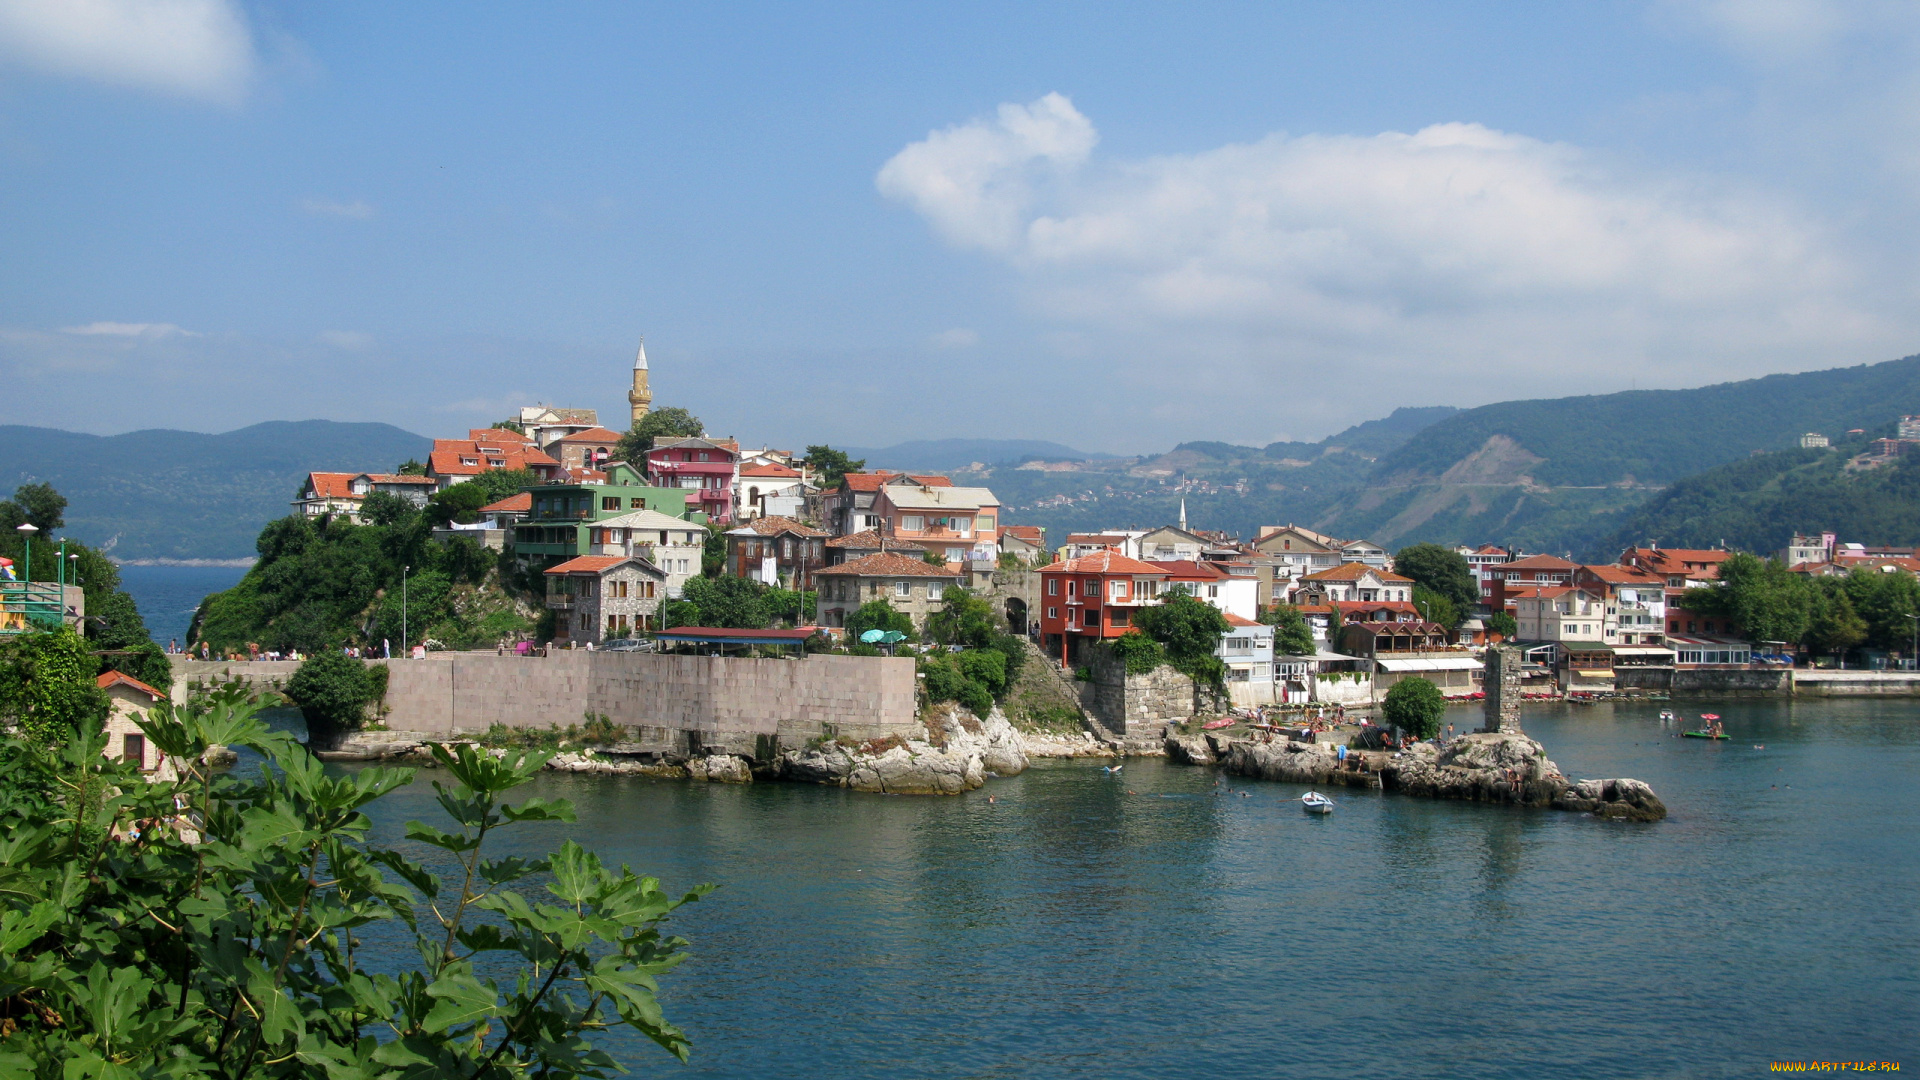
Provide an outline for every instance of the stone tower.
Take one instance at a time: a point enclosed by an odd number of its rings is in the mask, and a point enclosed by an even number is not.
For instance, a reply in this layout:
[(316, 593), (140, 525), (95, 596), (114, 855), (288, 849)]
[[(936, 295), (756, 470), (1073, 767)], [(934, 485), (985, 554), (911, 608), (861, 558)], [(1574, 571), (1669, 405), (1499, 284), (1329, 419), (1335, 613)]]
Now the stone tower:
[(1481, 731), (1503, 733), (1522, 733), (1519, 716), (1522, 694), (1520, 683), (1522, 656), (1517, 648), (1508, 644), (1495, 644), (1487, 648), (1484, 655), (1485, 666), (1483, 688), (1484, 692), (1485, 724)]
[(642, 337), (634, 364), (632, 379), (632, 388), (628, 396), (631, 407), (631, 422), (637, 425), (648, 412), (652, 400), (649, 385), (649, 370)]

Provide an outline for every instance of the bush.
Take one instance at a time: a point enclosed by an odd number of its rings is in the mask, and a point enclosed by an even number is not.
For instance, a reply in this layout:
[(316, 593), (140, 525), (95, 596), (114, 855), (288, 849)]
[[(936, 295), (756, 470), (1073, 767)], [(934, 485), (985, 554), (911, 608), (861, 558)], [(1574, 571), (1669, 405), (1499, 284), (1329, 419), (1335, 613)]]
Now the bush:
[(923, 662), (920, 666), (922, 681), (929, 701), (939, 701), (958, 700), (966, 677), (957, 667), (943, 657)]
[(1122, 661), (1128, 674), (1148, 674), (1166, 661), (1165, 649), (1157, 642), (1139, 631), (1134, 630), (1108, 643), (1108, 647), (1116, 657)]
[(995, 699), (1004, 695), (1009, 683), (1006, 668), (1006, 658), (1000, 651), (987, 649), (969, 649), (959, 654), (956, 658), (961, 671), (967, 679), (981, 686)]
[(994, 707), (994, 699), (984, 686), (971, 680), (963, 681), (957, 701), (979, 717), (986, 717)]
[(311, 732), (323, 741), (337, 734), (356, 730), (361, 726), (366, 706), (374, 699), (374, 680), (363, 663), (348, 657), (338, 650), (326, 650), (306, 661), (287, 684), (287, 695), (299, 706)]
[(1445, 701), (1439, 689), (1425, 678), (1411, 677), (1402, 680), (1389, 689), (1383, 700), (1383, 716), (1389, 724), (1421, 740), (1432, 738), (1439, 732), (1445, 709)]

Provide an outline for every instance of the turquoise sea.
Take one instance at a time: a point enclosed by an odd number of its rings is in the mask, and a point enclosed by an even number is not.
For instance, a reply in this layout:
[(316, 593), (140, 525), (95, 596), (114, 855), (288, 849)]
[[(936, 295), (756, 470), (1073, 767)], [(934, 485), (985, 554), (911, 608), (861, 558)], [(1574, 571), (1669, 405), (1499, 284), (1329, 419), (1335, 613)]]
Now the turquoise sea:
[[(1772, 1060), (1920, 1060), (1920, 707), (1898, 702), (1719, 704), (1733, 741), (1676, 740), (1651, 706), (1535, 707), (1524, 720), (1570, 777), (1631, 776), (1651, 782), (1672, 811), (1665, 823), (1609, 824), (1583, 816), (1345, 792), (1330, 819), (1312, 819), (1291, 802), (1303, 790), (1135, 758), (1114, 778), (1091, 762), (1046, 763), (960, 798), (885, 797), (779, 783), (743, 787), (545, 773), (526, 793), (573, 799), (580, 823), (523, 828), (520, 847), (546, 850), (567, 835), (677, 887), (710, 880), (720, 889), (675, 920), (697, 955), (667, 981), (667, 1012), (697, 1043), (691, 1067), (630, 1041), (621, 1054), (641, 1075), (908, 1077), (1731, 1077), (1763, 1074)], [(430, 787), (420, 781), (376, 805), (381, 838), (399, 844), (407, 818), (435, 819)]]
[(187, 643), (187, 631), (200, 602), (207, 594), (224, 590), (237, 583), (246, 572), (245, 567), (200, 567), (124, 565), (118, 568), (122, 587), (134, 600), (153, 640), (164, 647), (172, 640), (178, 640), (183, 648)]

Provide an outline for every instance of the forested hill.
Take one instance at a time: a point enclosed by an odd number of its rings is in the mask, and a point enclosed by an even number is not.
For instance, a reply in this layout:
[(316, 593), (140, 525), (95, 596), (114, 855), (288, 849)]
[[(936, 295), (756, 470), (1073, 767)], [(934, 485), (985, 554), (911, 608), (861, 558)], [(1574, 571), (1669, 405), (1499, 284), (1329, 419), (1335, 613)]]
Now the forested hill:
[(0, 426), (0, 491), (28, 482), (49, 482), (69, 499), (67, 530), (71, 536), (123, 560), (159, 558), (240, 558), (255, 555), (255, 538), (268, 521), (283, 517), (307, 471), (390, 471), (409, 458), (424, 460), (431, 441), (387, 424), (310, 421), (264, 423), (220, 434), (155, 429), (112, 436), (97, 436), (36, 427)]
[(1662, 485), (1753, 452), (1789, 447), (1805, 432), (1816, 431), (1839, 437), (1846, 429), (1885, 426), (1904, 414), (1920, 414), (1920, 355), (1884, 363), (1755, 379), (1684, 390), (1629, 391), (1606, 395), (1504, 402), (1467, 410), (1424, 429), (1378, 462), (1374, 483), (1405, 483), (1437, 479), (1488, 448), (1491, 440), (1512, 440), (1507, 456), (1531, 458), (1523, 467), (1535, 483), (1548, 486), (1594, 486), (1629, 482)]
[(1783, 548), (1794, 533), (1836, 532), (1845, 540), (1874, 544), (1907, 545), (1920, 543), (1920, 456), (1901, 457), (1878, 469), (1850, 470), (1846, 464), (1864, 445), (1857, 442), (1828, 449), (1793, 449), (1751, 456), (1681, 480), (1630, 514), (1612, 531), (1599, 534), (1584, 553), (1588, 558), (1613, 558), (1628, 545), (1656, 541), (1663, 546), (1704, 548), (1722, 545), (1766, 555)]

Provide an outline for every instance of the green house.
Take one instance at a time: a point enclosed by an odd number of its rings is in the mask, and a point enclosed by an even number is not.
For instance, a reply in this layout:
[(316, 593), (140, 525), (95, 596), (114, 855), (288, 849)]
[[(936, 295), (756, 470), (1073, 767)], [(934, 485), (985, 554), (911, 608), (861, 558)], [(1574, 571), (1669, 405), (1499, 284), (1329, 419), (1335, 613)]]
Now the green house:
[(688, 490), (649, 486), (640, 470), (625, 462), (615, 462), (606, 466), (606, 484), (550, 484), (526, 489), (532, 500), (527, 519), (513, 527), (512, 552), (523, 565), (535, 559), (569, 559), (589, 552), (589, 528), (595, 522), (645, 508), (680, 518), (705, 524), (705, 515), (687, 510)]

